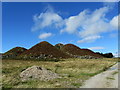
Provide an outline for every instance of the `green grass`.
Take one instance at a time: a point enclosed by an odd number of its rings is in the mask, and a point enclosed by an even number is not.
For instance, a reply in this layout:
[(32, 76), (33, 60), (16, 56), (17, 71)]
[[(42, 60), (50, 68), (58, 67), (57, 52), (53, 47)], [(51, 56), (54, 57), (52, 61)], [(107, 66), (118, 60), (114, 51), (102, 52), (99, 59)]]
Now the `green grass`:
[[(80, 87), (83, 83), (84, 81), (97, 74), (104, 71), (110, 67), (110, 66), (114, 65), (117, 61), (116, 59), (83, 59), (79, 59), (69, 58), (71, 59), (66, 59), (58, 61), (59, 62), (51, 61), (40, 61), (34, 60), (36, 61), (30, 60), (3, 60), (2, 63), (2, 72), (4, 77), (2, 79), (3, 85), (2, 83), (3, 88), (76, 88)], [(34, 66), (32, 65), (41, 66), (47, 69), (60, 75), (62, 78), (52, 80), (48, 81), (33, 80), (25, 81), (27, 82), (22, 82), (19, 76), (22, 71), (31, 66)], [(59, 83), (61, 85), (55, 85)]]
[(118, 71), (116, 71), (111, 74), (114, 75), (118, 73)]
[(81, 75), (89, 76), (93, 76), (97, 74), (98, 73), (81, 73)]
[(78, 88), (82, 85), (79, 83), (73, 83), (71, 84)]
[(112, 77), (107, 77), (107, 79), (114, 80), (116, 80)]

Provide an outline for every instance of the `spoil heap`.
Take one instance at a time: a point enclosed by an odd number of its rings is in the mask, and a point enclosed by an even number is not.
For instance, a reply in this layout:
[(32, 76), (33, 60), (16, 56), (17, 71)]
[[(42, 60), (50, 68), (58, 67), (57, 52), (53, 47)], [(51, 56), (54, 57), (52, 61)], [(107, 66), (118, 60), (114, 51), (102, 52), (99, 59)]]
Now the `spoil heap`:
[(56, 78), (60, 78), (59, 75), (58, 76), (55, 72), (54, 74), (53, 72), (46, 69), (42, 67), (37, 66), (34, 66), (30, 67), (20, 73), (20, 77), (22, 81), (33, 80), (38, 79), (36, 80), (46, 81), (51, 80)]
[(16, 47), (12, 49), (3, 54), (2, 53), (2, 58), (15, 58), (21, 54), (22, 53), (26, 51), (28, 49), (21, 47)]
[(39, 59), (44, 58), (42, 59), (51, 58), (69, 58), (70, 56), (58, 49), (49, 43), (45, 41), (41, 42), (37, 44), (23, 53), (19, 56), (22, 58), (37, 59)]

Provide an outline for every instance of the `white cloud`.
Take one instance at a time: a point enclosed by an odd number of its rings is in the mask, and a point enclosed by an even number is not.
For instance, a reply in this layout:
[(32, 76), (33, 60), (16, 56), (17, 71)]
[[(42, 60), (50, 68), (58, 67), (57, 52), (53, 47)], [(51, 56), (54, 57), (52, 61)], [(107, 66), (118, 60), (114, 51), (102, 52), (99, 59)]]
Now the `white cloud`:
[(59, 14), (55, 13), (53, 9), (51, 10), (47, 10), (46, 12), (42, 13), (39, 15), (35, 15), (33, 19), (35, 24), (34, 25), (32, 29), (33, 31), (36, 30), (40, 30), (45, 28), (49, 26), (55, 27), (55, 28), (57, 27), (60, 31), (62, 33), (66, 32), (67, 33), (71, 34), (75, 34), (79, 36), (82, 39), (78, 41), (78, 43), (93, 42), (98, 39), (102, 37), (100, 35), (103, 33), (111, 32), (115, 30), (117, 30), (118, 24), (118, 16), (113, 17), (111, 20), (109, 20), (106, 18), (106, 14), (110, 11), (110, 7), (106, 6), (103, 7), (95, 10), (94, 11), (84, 10), (77, 15), (71, 16), (67, 18), (63, 19)]
[(86, 28), (85, 29), (80, 31), (79, 34), (80, 36), (84, 38), (85, 37), (93, 35), (97, 35), (102, 33), (107, 32), (110, 30), (109, 27), (110, 26), (106, 23), (100, 20), (101, 21), (97, 22), (86, 25)]
[(62, 20), (61, 16), (60, 16), (56, 13), (48, 11), (44, 12), (46, 13), (42, 13), (39, 15), (35, 15), (33, 18), (35, 24), (34, 25), (32, 28), (32, 32), (33, 31), (37, 30), (42, 29), (49, 26), (54, 25), (58, 26), (58, 22), (59, 24)]
[(76, 16), (72, 16), (67, 19), (65, 19), (65, 28), (64, 28), (60, 31), (63, 32), (73, 33), (77, 31), (78, 27), (82, 25), (84, 20), (85, 20), (87, 16), (86, 17), (86, 13), (89, 11), (85, 10), (83, 12), (79, 13), (80, 14)]
[(77, 41), (77, 43), (88, 43), (93, 42), (97, 39), (100, 39), (102, 37), (100, 36), (89, 36), (87, 37), (86, 37), (81, 40)]
[(105, 49), (104, 47), (91, 47), (88, 49), (94, 50)]
[(108, 26), (107, 19), (106, 20), (105, 16), (108, 11), (108, 8), (106, 7), (102, 7), (104, 8), (97, 9), (93, 12), (89, 12), (88, 10), (85, 10), (81, 12), (77, 15), (76, 16), (72, 16), (65, 20), (65, 28), (62, 29), (62, 32), (74, 33), (79, 32), (81, 37), (95, 34), (102, 32), (105, 32), (103, 31), (108, 30), (109, 24)]
[(39, 39), (45, 39), (53, 35), (51, 34), (53, 33), (43, 33), (39, 35)]
[(120, 23), (118, 22), (118, 18), (120, 18), (120, 15), (113, 17), (111, 21), (110, 22), (110, 23), (113, 27), (114, 29), (118, 30), (118, 27), (120, 27)]
[[(108, 7), (104, 7), (100, 8), (95, 10), (96, 11), (91, 12), (87, 10), (85, 10), (79, 13), (78, 15), (69, 17), (68, 19), (65, 19), (65, 27), (60, 31), (62, 32), (66, 32), (72, 34), (77, 33), (77, 35), (79, 35), (82, 39), (83, 40), (79, 40), (78, 43), (92, 42), (95, 41), (95, 40), (100, 38), (100, 35), (102, 33), (110, 32), (114, 30), (116, 30), (118, 25), (117, 26), (118, 21), (117, 17), (115, 17), (111, 20), (109, 20), (106, 18), (106, 14), (109, 12), (110, 8)], [(99, 37), (95, 37), (98, 36), (99, 36)]]
[(120, 57), (120, 51), (119, 53), (117, 52), (112, 54), (116, 57)]

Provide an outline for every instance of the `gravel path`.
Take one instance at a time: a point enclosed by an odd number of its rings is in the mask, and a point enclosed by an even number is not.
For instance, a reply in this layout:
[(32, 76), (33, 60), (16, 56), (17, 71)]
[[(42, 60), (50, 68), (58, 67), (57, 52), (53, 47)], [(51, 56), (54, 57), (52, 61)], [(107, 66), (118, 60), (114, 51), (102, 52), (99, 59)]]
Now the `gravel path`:
[(118, 63), (116, 64), (106, 71), (101, 73), (97, 75), (96, 75), (88, 80), (86, 80), (83, 86), (79, 88), (118, 88), (118, 69), (119, 71), (118, 67)]

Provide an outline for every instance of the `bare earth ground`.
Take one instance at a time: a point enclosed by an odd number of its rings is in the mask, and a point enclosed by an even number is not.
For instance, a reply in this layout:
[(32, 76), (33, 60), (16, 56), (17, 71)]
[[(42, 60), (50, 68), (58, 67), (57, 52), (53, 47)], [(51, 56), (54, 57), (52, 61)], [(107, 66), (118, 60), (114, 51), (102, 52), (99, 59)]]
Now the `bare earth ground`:
[(96, 75), (88, 80), (86, 80), (86, 81), (82, 87), (80, 88), (118, 88), (118, 69), (119, 71), (118, 67), (118, 63), (116, 64), (106, 71), (97, 75)]

